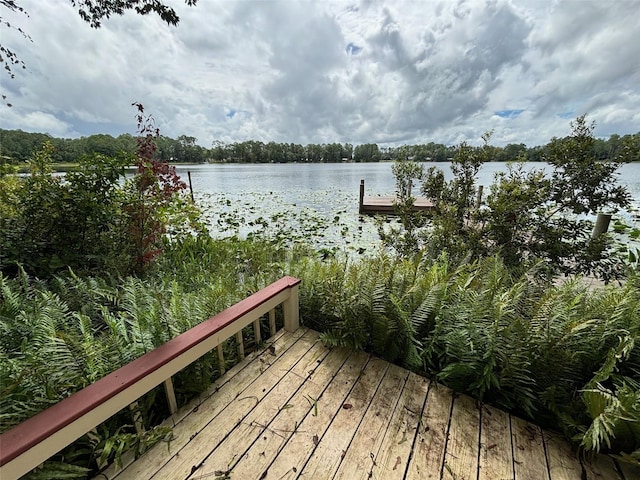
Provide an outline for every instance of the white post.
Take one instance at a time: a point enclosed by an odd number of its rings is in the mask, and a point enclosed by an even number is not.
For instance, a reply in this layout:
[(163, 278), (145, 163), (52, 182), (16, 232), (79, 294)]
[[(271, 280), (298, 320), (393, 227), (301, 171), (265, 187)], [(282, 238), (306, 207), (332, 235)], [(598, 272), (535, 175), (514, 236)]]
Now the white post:
[(169, 408), (169, 410), (172, 415), (176, 413), (178, 409), (173, 385), (171, 376), (168, 379), (164, 381), (164, 387), (167, 400)]
[(269, 311), (269, 316), (270, 332), (270, 336), (274, 336), (276, 333), (276, 326), (275, 313), (275, 309), (273, 309)]
[(298, 329), (299, 325), (299, 301), (298, 296), (299, 286), (296, 285), (290, 288), (290, 295), (288, 299), (283, 302), (284, 320), (284, 326), (285, 330), (292, 332)]
[(245, 358), (242, 330), (236, 333), (237, 350), (239, 357), (241, 360)]
[(219, 364), (220, 375), (224, 374), (226, 369), (225, 368), (225, 363), (223, 349), (222, 344), (218, 344), (216, 348), (218, 348), (217, 349)]

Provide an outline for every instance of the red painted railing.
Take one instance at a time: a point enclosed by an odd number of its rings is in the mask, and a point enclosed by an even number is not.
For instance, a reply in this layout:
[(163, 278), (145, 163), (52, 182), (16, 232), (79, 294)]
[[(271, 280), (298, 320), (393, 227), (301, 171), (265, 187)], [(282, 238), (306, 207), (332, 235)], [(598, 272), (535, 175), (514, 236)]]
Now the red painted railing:
[[(176, 406), (171, 379), (173, 375), (188, 366), (235, 334), (241, 338), (241, 330), (253, 322), (255, 327), (263, 314), (270, 313), (271, 329), (274, 334), (274, 309), (282, 303), (284, 315), (284, 328), (289, 331), (297, 329), (299, 324), (298, 307), (298, 286), (301, 280), (291, 277), (284, 277), (256, 293), (103, 378), (53, 406), (0, 435), (0, 479), (5, 480), (16, 479), (28, 472), (122, 409), (130, 405), (147, 392), (164, 382), (171, 411), (175, 414)], [(255, 328), (256, 336), (259, 341), (259, 329)]]

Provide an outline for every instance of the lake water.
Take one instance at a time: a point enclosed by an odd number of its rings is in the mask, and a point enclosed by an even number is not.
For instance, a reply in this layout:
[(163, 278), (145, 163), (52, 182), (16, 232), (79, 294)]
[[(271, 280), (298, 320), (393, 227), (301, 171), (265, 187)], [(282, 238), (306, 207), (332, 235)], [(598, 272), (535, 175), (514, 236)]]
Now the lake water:
[[(177, 171), (186, 180), (190, 170), (196, 203), (204, 210), (214, 236), (227, 236), (233, 234), (244, 236), (254, 232), (267, 230), (271, 234), (285, 234), (292, 228), (315, 238), (319, 248), (369, 249), (377, 244), (376, 228), (371, 218), (362, 219), (358, 214), (358, 201), (360, 180), (365, 179), (365, 196), (394, 195), (395, 179), (391, 171), (392, 163), (346, 163), (341, 164), (215, 164), (179, 166)], [(629, 209), (614, 216), (633, 228), (640, 228), (640, 163), (623, 165), (619, 172), (619, 182), (628, 188), (635, 200)], [(492, 162), (484, 165), (478, 176), (478, 183), (485, 186), (485, 196), (495, 173), (506, 169), (506, 163)], [(446, 178), (452, 178), (448, 163), (424, 163), (425, 169), (432, 165), (442, 169)], [(531, 163), (526, 167), (545, 168), (545, 164)]]

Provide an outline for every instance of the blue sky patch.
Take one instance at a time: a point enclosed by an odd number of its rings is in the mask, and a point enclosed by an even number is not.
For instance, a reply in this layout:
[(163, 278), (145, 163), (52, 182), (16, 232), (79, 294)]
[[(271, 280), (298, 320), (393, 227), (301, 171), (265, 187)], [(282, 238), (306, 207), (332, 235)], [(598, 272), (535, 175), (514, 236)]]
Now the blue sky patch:
[(346, 46), (346, 50), (347, 54), (352, 55), (354, 56), (359, 54), (362, 49), (363, 48), (358, 46), (353, 43), (350, 43)]
[(510, 109), (508, 110), (502, 110), (494, 112), (495, 114), (496, 115), (502, 118), (506, 118), (513, 119), (518, 117), (524, 110), (525, 109)]

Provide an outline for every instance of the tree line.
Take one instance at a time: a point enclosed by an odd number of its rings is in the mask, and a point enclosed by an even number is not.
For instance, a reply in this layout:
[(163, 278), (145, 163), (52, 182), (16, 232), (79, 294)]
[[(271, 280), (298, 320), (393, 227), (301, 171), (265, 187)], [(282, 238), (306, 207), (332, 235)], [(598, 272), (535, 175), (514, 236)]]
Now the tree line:
[[(345, 143), (306, 144), (266, 142), (253, 140), (229, 143), (214, 141), (211, 148), (202, 147), (194, 136), (180, 135), (175, 139), (160, 135), (157, 140), (156, 160), (175, 163), (322, 163), (394, 161), (401, 157), (420, 162), (441, 162), (452, 161), (457, 146), (433, 143), (387, 147), (371, 143), (356, 145)], [(98, 154), (111, 157), (134, 154), (137, 147), (136, 138), (130, 134), (122, 134), (116, 137), (106, 134), (96, 134), (75, 139), (57, 138), (48, 134), (0, 129), (0, 163), (24, 163), (48, 141), (53, 145), (52, 160), (56, 163), (76, 163), (81, 156)], [(548, 145), (528, 147), (523, 143), (509, 144), (504, 147), (490, 146), (487, 154), (491, 161), (509, 161), (519, 159), (534, 162), (547, 161), (552, 140)], [(593, 148), (597, 158), (601, 160), (615, 159), (623, 148), (631, 146), (638, 152), (640, 145), (640, 132), (622, 136), (615, 134), (606, 139), (595, 139)]]

